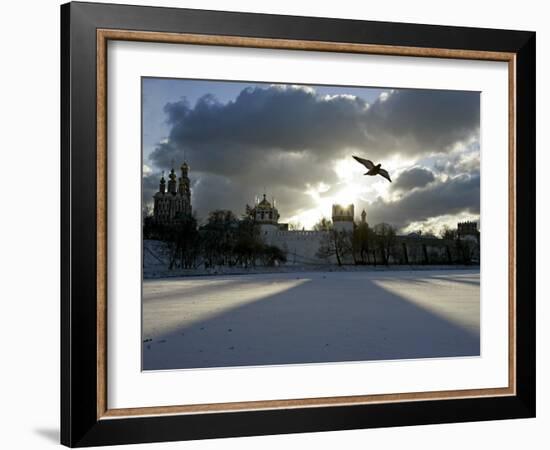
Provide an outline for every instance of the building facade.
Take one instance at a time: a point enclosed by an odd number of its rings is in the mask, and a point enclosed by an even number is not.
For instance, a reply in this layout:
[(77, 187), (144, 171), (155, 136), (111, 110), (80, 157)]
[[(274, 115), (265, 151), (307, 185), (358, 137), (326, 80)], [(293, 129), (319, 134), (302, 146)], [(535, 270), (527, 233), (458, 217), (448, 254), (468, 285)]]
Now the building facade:
[[(262, 199), (252, 208), (247, 205), (246, 213), (259, 226), (261, 239), (268, 245), (276, 246), (285, 252), (287, 259), (287, 263), (305, 265), (327, 263), (326, 259), (321, 258), (318, 254), (320, 248), (327, 239), (329, 232), (321, 230), (289, 230), (288, 224), (278, 222), (280, 216), (274, 200), (270, 203), (264, 194)], [(332, 220), (335, 231), (353, 233), (354, 225), (354, 204), (346, 205), (332, 205)], [(334, 257), (330, 262), (336, 262)]]
[(189, 177), (189, 165), (185, 162), (180, 166), (181, 175), (178, 180), (174, 168), (172, 168), (168, 176), (168, 182), (167, 184), (163, 174), (160, 180), (158, 192), (154, 194), (153, 216), (156, 223), (161, 224), (172, 224), (192, 214), (190, 182)]
[(457, 225), (457, 232), (458, 238), (462, 239), (477, 240), (479, 239), (479, 232), (477, 226), (477, 222), (473, 221), (468, 221), (464, 222), (459, 222)]

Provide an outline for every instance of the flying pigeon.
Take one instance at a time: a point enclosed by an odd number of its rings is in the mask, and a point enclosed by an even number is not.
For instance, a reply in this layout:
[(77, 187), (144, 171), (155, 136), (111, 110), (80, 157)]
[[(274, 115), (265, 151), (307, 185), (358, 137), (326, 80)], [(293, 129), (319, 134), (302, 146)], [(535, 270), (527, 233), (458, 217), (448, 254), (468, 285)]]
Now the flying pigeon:
[(371, 176), (380, 175), (386, 179), (391, 182), (390, 175), (386, 170), (381, 168), (381, 164), (374, 165), (372, 161), (355, 156), (353, 156), (354, 159), (366, 167), (369, 170), (363, 175), (369, 175)]

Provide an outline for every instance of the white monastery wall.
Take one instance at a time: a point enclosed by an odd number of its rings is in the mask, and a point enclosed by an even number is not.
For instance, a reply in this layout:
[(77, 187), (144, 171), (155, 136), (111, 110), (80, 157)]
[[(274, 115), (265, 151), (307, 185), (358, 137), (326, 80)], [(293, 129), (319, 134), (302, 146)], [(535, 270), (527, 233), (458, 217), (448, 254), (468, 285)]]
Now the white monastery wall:
[(318, 264), (327, 263), (326, 259), (321, 259), (316, 255), (323, 240), (328, 233), (324, 231), (298, 230), (286, 231), (278, 231), (262, 230), (262, 238), (266, 244), (277, 246), (286, 253), (287, 259), (287, 264)]

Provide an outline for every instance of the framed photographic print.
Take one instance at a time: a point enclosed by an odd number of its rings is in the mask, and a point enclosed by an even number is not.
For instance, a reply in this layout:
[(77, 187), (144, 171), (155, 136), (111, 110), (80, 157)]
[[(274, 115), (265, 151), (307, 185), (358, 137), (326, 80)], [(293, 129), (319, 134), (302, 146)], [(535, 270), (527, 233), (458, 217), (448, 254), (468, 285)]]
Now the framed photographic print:
[(62, 443), (70, 447), (531, 417), (535, 416), (535, 33), (531, 32), (70, 2), (61, 7), (62, 99), (62, 309), (61, 326), (62, 376)]

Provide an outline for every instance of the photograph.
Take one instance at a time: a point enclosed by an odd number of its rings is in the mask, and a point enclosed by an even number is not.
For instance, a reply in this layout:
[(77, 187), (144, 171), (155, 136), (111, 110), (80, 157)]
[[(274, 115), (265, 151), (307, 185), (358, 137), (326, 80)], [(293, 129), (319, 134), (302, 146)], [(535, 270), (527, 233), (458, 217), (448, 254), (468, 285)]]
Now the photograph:
[(387, 87), (300, 84), (278, 82), (141, 77), (142, 208), (142, 371), (302, 364), (371, 362), (433, 358), (473, 358), (481, 356), (480, 331), (480, 92), (473, 91)]

